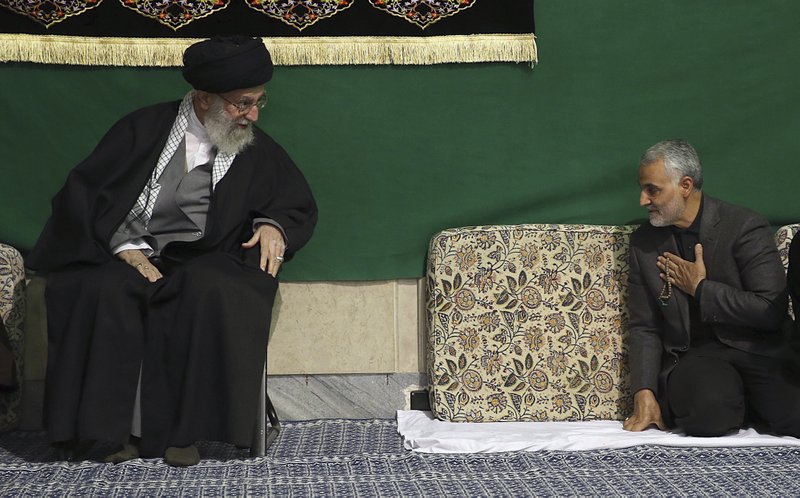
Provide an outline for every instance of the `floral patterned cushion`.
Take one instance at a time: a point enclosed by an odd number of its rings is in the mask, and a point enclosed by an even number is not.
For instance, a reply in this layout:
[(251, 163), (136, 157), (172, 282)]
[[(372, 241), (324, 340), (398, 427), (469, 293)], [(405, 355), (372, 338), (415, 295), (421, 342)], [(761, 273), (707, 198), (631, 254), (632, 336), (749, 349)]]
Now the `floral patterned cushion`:
[[(620, 420), (633, 408), (628, 380), (626, 338), (627, 316), (624, 302), (627, 289), (629, 236), (636, 226), (542, 225), (462, 227), (439, 232), (430, 243), (427, 273), (428, 360), (433, 411), (439, 419), (454, 421), (552, 421), (605, 419)], [(800, 223), (779, 227), (774, 237), (785, 269), (788, 265), (788, 251), (791, 240), (800, 229)]]
[[(0, 244), (0, 317), (7, 330), (16, 365), (18, 382), (22, 383), (23, 361), (23, 333), (25, 302), (25, 290), (26, 286), (23, 259), (17, 250), (9, 246)], [(16, 427), (18, 423), (18, 410), (21, 397), (21, 388), (10, 392), (0, 392), (0, 431), (10, 430)]]
[(632, 403), (629, 387), (626, 345), (627, 316), (625, 302), (628, 273), (628, 242), (633, 226), (550, 225), (516, 225), (455, 228), (438, 233), (430, 243), (427, 273), (427, 317), (429, 328), (428, 358), (433, 412), (440, 419), (454, 421), (545, 421), (623, 419), (630, 411)]
[(797, 232), (800, 231), (800, 224), (790, 224), (778, 228), (775, 235), (776, 242), (779, 252), (782, 261), (785, 269), (788, 269), (788, 254), (792, 239)]
[[(775, 237), (780, 256), (785, 270), (788, 270), (788, 254), (790, 245), (793, 238), (798, 231), (800, 231), (800, 224), (791, 224), (789, 225), (781, 226), (776, 232)], [(794, 319), (793, 307), (795, 306), (790, 301), (790, 306), (789, 310), (790, 314)]]

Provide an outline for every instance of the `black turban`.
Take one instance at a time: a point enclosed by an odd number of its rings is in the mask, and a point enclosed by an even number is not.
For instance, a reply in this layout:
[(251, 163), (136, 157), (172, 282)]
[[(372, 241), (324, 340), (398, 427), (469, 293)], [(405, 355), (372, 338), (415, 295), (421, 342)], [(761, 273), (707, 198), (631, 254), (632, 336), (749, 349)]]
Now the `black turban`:
[(216, 37), (196, 43), (187, 48), (183, 55), (183, 76), (195, 89), (213, 93), (223, 93), (235, 90), (259, 86), (264, 84), (272, 78), (273, 66), (270, 54), (261, 39), (243, 36)]

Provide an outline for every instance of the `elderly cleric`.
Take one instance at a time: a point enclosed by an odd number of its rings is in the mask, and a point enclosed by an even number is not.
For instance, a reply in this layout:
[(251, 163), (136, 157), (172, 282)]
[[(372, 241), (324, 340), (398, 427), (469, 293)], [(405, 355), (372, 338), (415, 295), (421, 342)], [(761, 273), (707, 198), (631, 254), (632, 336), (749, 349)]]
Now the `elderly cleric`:
[(310, 239), (317, 220), (317, 207), (305, 178), (281, 146), (254, 125), (267, 99), (264, 88), (274, 72), (270, 54), (259, 38), (221, 37), (195, 43), (185, 51), (183, 75), (193, 88), (182, 100), (139, 109), (115, 123), (87, 158), (75, 167), (53, 200), (51, 216), (25, 264), (32, 269), (47, 273), (48, 355), (45, 401), (45, 424), (50, 442), (69, 450), (79, 439), (119, 442), (121, 449), (106, 460), (115, 463), (139, 457), (163, 457), (170, 465), (193, 465), (201, 459), (194, 443), (199, 440), (225, 441), (240, 446), (250, 446), (278, 271)]

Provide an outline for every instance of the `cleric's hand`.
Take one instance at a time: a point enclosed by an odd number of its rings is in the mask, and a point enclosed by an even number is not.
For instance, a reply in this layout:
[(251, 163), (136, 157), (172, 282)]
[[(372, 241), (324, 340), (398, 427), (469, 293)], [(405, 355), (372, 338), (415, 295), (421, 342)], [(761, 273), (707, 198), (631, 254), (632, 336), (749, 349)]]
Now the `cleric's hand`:
[(151, 282), (155, 282), (163, 277), (160, 271), (154, 266), (151, 263), (141, 250), (135, 249), (130, 250), (123, 250), (116, 255), (122, 260), (134, 268), (144, 277)]
[(282, 234), (280, 230), (274, 226), (269, 224), (263, 224), (258, 226), (252, 237), (241, 246), (248, 249), (260, 244), (260, 259), (259, 266), (261, 270), (266, 271), (275, 278), (283, 261), (286, 245)]

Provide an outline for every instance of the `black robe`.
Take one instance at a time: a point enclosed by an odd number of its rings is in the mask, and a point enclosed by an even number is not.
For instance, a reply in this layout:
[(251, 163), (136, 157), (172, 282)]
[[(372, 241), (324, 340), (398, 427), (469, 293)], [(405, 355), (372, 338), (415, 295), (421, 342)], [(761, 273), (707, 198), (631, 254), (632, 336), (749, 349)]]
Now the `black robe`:
[(218, 440), (249, 447), (255, 420), (257, 398), (277, 280), (258, 268), (259, 246), (246, 251), (240, 244), (251, 237), (253, 218), (270, 218), (281, 225), (287, 237), (286, 261), (310, 239), (317, 219), (316, 203), (304, 178), (284, 150), (257, 127), (254, 142), (237, 156), (212, 194), (204, 236), (195, 242), (171, 242), (162, 249), (158, 265), (165, 277), (152, 284), (109, 251), (109, 240), (135, 203), (156, 164), (177, 114), (179, 102), (155, 105), (134, 112), (114, 125), (89, 157), (72, 170), (52, 204), (52, 214), (26, 263), (29, 268), (48, 273), (46, 296), (48, 316), (48, 361), (45, 398), (45, 423), (51, 442), (83, 438), (123, 442), (128, 439), (140, 366), (142, 378), (142, 455), (159, 456), (166, 446), (185, 446), (199, 440)]

